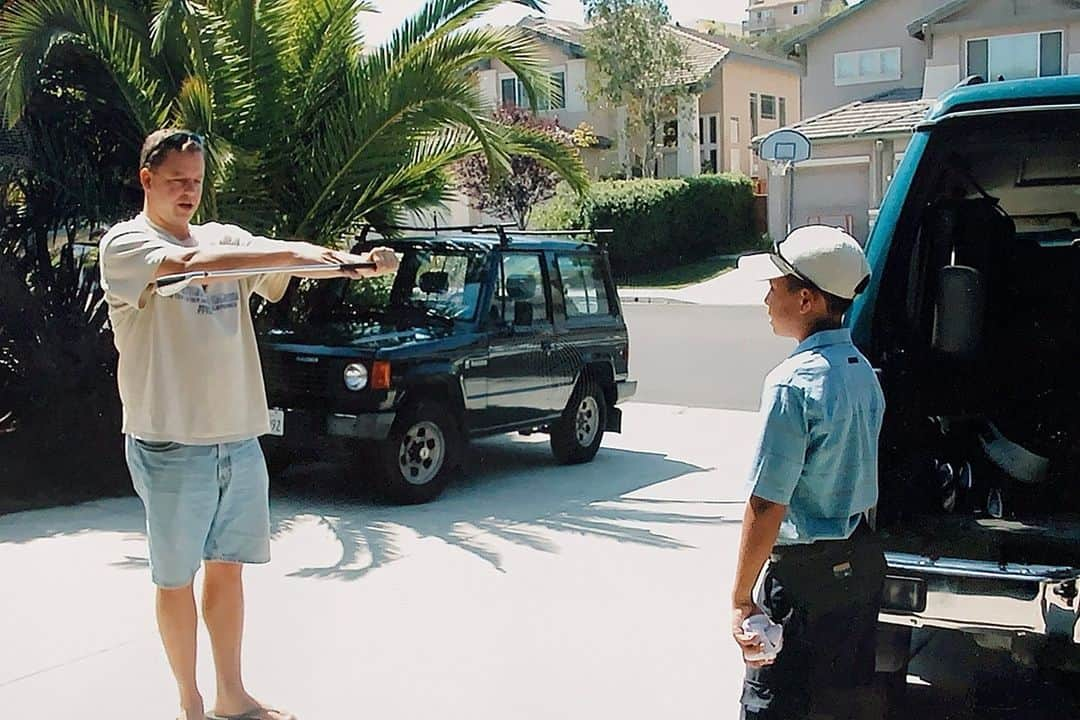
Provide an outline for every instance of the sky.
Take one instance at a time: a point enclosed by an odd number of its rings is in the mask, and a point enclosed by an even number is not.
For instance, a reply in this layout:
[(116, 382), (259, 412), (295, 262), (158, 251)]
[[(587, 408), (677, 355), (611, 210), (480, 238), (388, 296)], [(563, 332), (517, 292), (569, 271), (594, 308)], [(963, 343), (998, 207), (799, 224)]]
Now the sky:
[[(746, 18), (747, 0), (666, 0), (673, 19), (686, 25), (702, 18), (730, 22), (740, 22)], [(380, 10), (378, 14), (366, 14), (361, 20), (368, 44), (380, 44), (403, 19), (417, 12), (424, 4), (424, 0), (373, 0), (373, 4)], [(581, 0), (548, 0), (544, 14), (552, 18), (576, 21), (583, 21)], [(532, 11), (508, 2), (484, 16), (484, 22), (496, 25), (511, 25)]]

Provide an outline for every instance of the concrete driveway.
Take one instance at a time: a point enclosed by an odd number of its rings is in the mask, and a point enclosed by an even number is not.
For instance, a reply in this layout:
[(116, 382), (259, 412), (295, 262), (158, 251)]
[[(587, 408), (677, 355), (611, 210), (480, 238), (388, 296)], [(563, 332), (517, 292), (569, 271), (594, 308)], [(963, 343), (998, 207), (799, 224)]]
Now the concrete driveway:
[[(435, 503), (418, 507), (387, 507), (339, 488), (340, 474), (333, 467), (294, 467), (275, 494), (273, 562), (249, 569), (246, 671), (250, 687), (261, 699), (293, 709), (302, 718), (602, 718), (735, 718), (743, 664), (726, 631), (730, 581), (742, 507), (741, 483), (756, 422), (752, 413), (642, 404), (625, 405), (625, 435), (610, 435), (594, 463), (567, 468), (554, 465), (544, 436), (488, 440), (474, 447), (467, 476)], [(0, 567), (4, 567), (4, 591), (0, 597), (0, 705), (6, 717), (146, 719), (175, 717), (175, 692), (155, 630), (141, 507), (135, 498), (0, 517)], [(200, 649), (203, 692), (210, 703), (213, 690), (208, 639), (202, 635)]]

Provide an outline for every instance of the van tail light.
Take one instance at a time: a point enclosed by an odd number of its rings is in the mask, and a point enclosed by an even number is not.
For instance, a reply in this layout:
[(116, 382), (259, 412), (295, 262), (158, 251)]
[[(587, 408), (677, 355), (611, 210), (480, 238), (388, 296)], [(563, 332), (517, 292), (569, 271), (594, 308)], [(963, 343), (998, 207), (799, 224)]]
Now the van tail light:
[(374, 361), (371, 370), (371, 377), (370, 388), (374, 390), (385, 390), (390, 388), (391, 384), (391, 365), (389, 361)]

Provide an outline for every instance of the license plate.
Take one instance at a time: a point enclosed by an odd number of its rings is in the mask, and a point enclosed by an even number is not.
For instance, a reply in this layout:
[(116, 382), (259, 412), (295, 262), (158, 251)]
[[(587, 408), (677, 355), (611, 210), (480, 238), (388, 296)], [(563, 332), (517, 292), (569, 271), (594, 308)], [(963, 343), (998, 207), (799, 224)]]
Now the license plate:
[(284, 436), (284, 429), (285, 415), (284, 410), (276, 408), (269, 408), (270, 433), (271, 435), (280, 436)]

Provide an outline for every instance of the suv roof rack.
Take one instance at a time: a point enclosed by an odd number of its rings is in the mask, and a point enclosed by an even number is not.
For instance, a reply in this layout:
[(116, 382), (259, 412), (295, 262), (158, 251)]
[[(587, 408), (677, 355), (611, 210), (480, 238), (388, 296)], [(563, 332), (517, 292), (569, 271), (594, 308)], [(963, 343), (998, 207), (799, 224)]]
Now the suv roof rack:
[[(356, 242), (360, 244), (364, 243), (370, 231), (400, 231), (431, 232), (437, 235), (441, 232), (454, 232), (474, 234), (497, 234), (502, 245), (509, 245), (511, 239), (507, 230), (517, 227), (511, 223), (497, 224), (449, 226), (420, 226), (386, 225), (376, 227), (367, 223), (362, 226), (360, 235), (356, 237)], [(602, 244), (601, 237), (614, 233), (613, 229), (604, 228), (602, 229), (555, 230), (511, 230), (510, 233), (517, 236), (547, 236), (551, 237), (583, 235), (590, 235), (597, 244)]]

